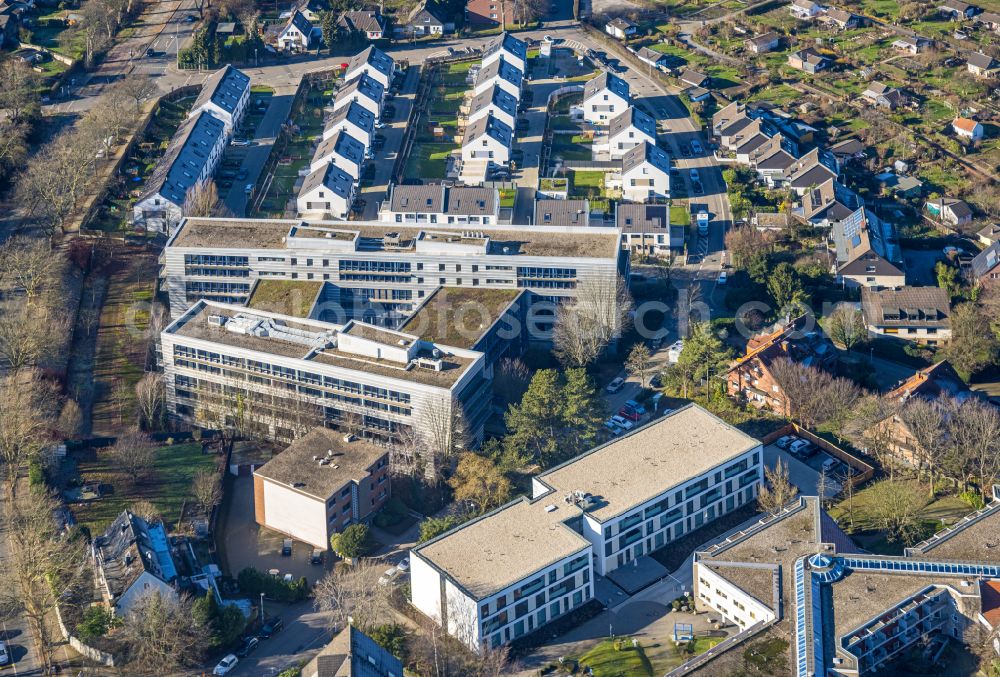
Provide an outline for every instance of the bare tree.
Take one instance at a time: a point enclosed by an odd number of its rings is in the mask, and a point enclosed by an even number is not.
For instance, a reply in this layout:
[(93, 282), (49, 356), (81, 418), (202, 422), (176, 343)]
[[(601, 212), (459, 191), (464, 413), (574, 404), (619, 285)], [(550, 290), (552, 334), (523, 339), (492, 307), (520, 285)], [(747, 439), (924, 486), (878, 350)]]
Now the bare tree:
[(939, 403), (926, 400), (920, 397), (910, 397), (900, 410), (899, 417), (907, 427), (914, 438), (916, 447), (915, 454), (920, 464), (928, 473), (928, 496), (934, 497), (934, 480), (935, 472), (946, 450), (945, 444), (946, 422), (945, 413)]
[(126, 477), (137, 483), (141, 483), (150, 475), (155, 457), (155, 450), (152, 440), (137, 428), (131, 428), (118, 436), (114, 445), (110, 448), (109, 452), (116, 465)]
[(151, 502), (147, 500), (139, 500), (129, 504), (129, 510), (134, 514), (148, 523), (156, 522), (162, 520), (162, 515), (160, 510)]
[(183, 668), (191, 668), (198, 665), (205, 650), (206, 633), (193, 622), (191, 599), (185, 595), (165, 594), (157, 591), (145, 595), (131, 607), (120, 633), (121, 641), (127, 648), (126, 663), (131, 674), (152, 675), (175, 674)]
[(849, 304), (841, 304), (829, 315), (828, 333), (833, 341), (849, 350), (868, 339), (867, 327), (864, 321), (863, 315), (860, 310)]
[(854, 404), (860, 395), (860, 390), (848, 380), (834, 377), (825, 371), (799, 363), (787, 358), (781, 358), (772, 362), (771, 371), (783, 390), (787, 415), (807, 427), (811, 427), (840, 417)]
[(132, 74), (119, 82), (116, 86), (123, 96), (133, 103), (134, 107), (134, 114), (137, 116), (141, 112), (143, 103), (148, 100), (158, 91), (156, 83), (153, 79), (135, 74)]
[(636, 344), (630, 352), (624, 365), (626, 370), (630, 375), (638, 377), (643, 388), (647, 387), (649, 378), (653, 371), (652, 356), (645, 344), (640, 342)]
[(7, 240), (0, 249), (0, 275), (12, 281), (15, 287), (24, 291), (29, 305), (33, 304), (46, 284), (52, 280), (58, 259), (54, 255), (46, 239), (26, 236), (17, 236)]
[(59, 599), (73, 590), (86, 585), (88, 569), (82, 541), (71, 541), (61, 534), (61, 529), (54, 516), (61, 505), (57, 500), (40, 491), (21, 491), (7, 503), (5, 526), (9, 542), (8, 554), (3, 568), (18, 591), (21, 609), (33, 632), (43, 665), (47, 668), (52, 662), (52, 644), (50, 616)]
[(599, 355), (602, 349), (597, 333), (592, 330), (587, 319), (568, 302), (564, 302), (557, 308), (552, 338), (554, 347), (554, 353), (561, 363), (568, 367), (586, 366), (595, 360)]
[(761, 486), (758, 496), (758, 504), (762, 510), (771, 513), (777, 513), (798, 494), (798, 489), (789, 481), (788, 466), (779, 458), (774, 470), (765, 467), (765, 483)]
[(76, 439), (81, 433), (83, 425), (83, 417), (80, 408), (75, 399), (67, 398), (62, 407), (56, 425), (56, 429), (64, 436), (68, 439)]
[(150, 431), (156, 430), (162, 426), (164, 412), (165, 394), (162, 374), (155, 372), (148, 372), (136, 383), (135, 392), (140, 424)]
[(219, 199), (218, 191), (214, 180), (210, 179), (208, 181), (197, 183), (187, 191), (183, 208), (183, 215), (197, 217), (209, 217), (217, 215)]
[(127, 407), (133, 396), (133, 393), (124, 378), (118, 378), (114, 385), (111, 394), (112, 403), (117, 413), (118, 423), (122, 424), (124, 420)]
[(925, 503), (914, 485), (890, 480), (883, 480), (867, 488), (866, 511), (878, 528), (885, 531), (889, 540), (902, 542), (906, 545), (910, 545), (919, 539), (919, 513)]
[(0, 313), (0, 356), (8, 363), (11, 370), (16, 373), (26, 367), (35, 366), (47, 349), (46, 337), (35, 318), (39, 316), (22, 304), (17, 304)]
[(39, 98), (37, 82), (38, 78), (29, 65), (18, 59), (6, 59), (0, 62), (0, 110), (6, 111), (9, 119), (16, 123), (22, 122), (36, 110), (39, 103)]
[(956, 455), (961, 461), (966, 470), (966, 478), (976, 480), (980, 492), (988, 499), (991, 486), (997, 482), (1000, 471), (1000, 414), (993, 405), (971, 398), (960, 405), (952, 407), (953, 414), (949, 418), (948, 433)]
[(389, 586), (379, 584), (379, 579), (383, 570), (379, 563), (368, 559), (360, 559), (352, 566), (339, 566), (318, 581), (313, 589), (314, 601), (317, 610), (327, 615), (327, 619), (331, 627), (342, 628), (346, 626), (348, 617), (352, 619), (353, 625), (366, 632), (386, 621), (392, 614), (389, 598)]
[(576, 301), (566, 301), (558, 308), (552, 336), (556, 355), (565, 365), (572, 367), (585, 366), (591, 362), (614, 340), (620, 338), (628, 326), (630, 312), (633, 304), (624, 279), (617, 275), (615, 278), (599, 277), (587, 278), (578, 284)]
[(857, 448), (861, 449), (876, 459), (881, 466), (889, 471), (890, 478), (894, 478), (895, 462), (893, 455), (895, 433), (894, 418), (899, 413), (900, 403), (896, 400), (876, 396), (862, 398), (854, 408), (854, 414), (848, 428), (848, 436)]
[(207, 469), (201, 469), (194, 475), (192, 483), (192, 492), (206, 516), (210, 516), (213, 509), (219, 502), (222, 497), (222, 491), (219, 473), (213, 470)]
[(36, 456), (49, 441), (49, 428), (53, 415), (51, 408), (54, 398), (50, 388), (33, 371), (7, 375), (0, 380), (0, 460), (6, 468), (9, 486), (13, 488), (19, 471), (31, 458)]
[(95, 158), (95, 148), (90, 144), (81, 142), (75, 131), (69, 130), (57, 136), (33, 156), (19, 176), (15, 196), (19, 204), (23, 205), (39, 224), (48, 228), (61, 227), (85, 193), (92, 174)]
[(744, 225), (739, 227), (731, 228), (725, 235), (725, 249), (731, 253), (733, 264), (736, 268), (746, 269), (751, 259), (755, 256), (769, 253), (773, 246), (774, 236), (749, 225)]

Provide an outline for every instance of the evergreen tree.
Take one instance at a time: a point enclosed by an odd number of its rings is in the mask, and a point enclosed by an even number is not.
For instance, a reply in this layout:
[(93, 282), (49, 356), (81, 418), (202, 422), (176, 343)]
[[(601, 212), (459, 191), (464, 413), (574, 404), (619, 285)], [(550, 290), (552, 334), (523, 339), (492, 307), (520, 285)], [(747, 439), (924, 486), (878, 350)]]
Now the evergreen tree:
[(788, 262), (781, 262), (771, 272), (767, 282), (767, 288), (775, 302), (778, 312), (793, 304), (802, 302), (807, 298), (798, 273)]
[(566, 458), (579, 454), (594, 445), (605, 414), (604, 407), (592, 380), (584, 368), (567, 369), (565, 384), (562, 391), (563, 412), (562, 412), (565, 446), (560, 456)]
[(561, 414), (563, 405), (561, 396), (562, 386), (559, 375), (555, 370), (547, 369), (536, 372), (519, 404), (510, 406), (505, 416), (505, 421), (508, 431), (505, 441), (505, 446), (510, 453), (518, 455), (527, 460), (539, 462), (546, 458), (554, 457), (558, 452), (558, 438), (562, 422)]
[(320, 27), (323, 41), (327, 48), (328, 53), (332, 54), (334, 45), (338, 36), (338, 28), (335, 14), (331, 11), (324, 12), (320, 20)]

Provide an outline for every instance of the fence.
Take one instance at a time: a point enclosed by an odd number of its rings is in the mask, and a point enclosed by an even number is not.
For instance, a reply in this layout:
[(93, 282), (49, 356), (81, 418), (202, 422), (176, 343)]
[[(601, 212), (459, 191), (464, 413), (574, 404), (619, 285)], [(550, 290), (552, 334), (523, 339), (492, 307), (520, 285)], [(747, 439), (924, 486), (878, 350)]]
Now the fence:
[(810, 442), (832, 456), (845, 463), (858, 472), (857, 474), (852, 473), (844, 483), (845, 489), (849, 482), (854, 488), (873, 478), (876, 468), (860, 457), (822, 438), (794, 423), (790, 423), (760, 438), (763, 444), (769, 444), (781, 437), (788, 435), (794, 435)]
[(69, 66), (71, 70), (76, 65), (77, 61), (74, 59), (65, 55), (52, 51), (45, 47), (22, 41), (19, 43), (21, 48), (34, 50), (48, 55), (54, 60)]
[(106, 667), (115, 667), (115, 660), (114, 656), (86, 644), (81, 640), (70, 633), (63, 620), (60, 608), (58, 604), (55, 605), (56, 616), (59, 629), (65, 639), (73, 649), (90, 660), (100, 664)]

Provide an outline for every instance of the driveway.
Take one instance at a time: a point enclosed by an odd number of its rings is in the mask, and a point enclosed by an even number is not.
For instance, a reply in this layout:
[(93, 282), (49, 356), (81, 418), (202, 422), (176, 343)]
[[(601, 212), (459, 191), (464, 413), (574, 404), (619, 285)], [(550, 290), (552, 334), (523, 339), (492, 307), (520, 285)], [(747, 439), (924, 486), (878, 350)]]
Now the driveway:
[(268, 617), (280, 616), (285, 624), (284, 629), (269, 639), (261, 640), (258, 649), (248, 657), (241, 660), (231, 675), (247, 677), (270, 677), (312, 656), (314, 652), (330, 641), (333, 636), (332, 630), (326, 626), (326, 616), (316, 611), (311, 600), (289, 605), (265, 602), (265, 612)]
[[(817, 495), (820, 472), (817, 468), (821, 466), (822, 462), (831, 457), (821, 451), (810, 459), (808, 463), (803, 461), (780, 449), (774, 444), (764, 446), (764, 461), (766, 466), (772, 469), (776, 466), (779, 458), (787, 467), (790, 482), (799, 489), (800, 494), (813, 496)], [(827, 498), (832, 498), (839, 494), (841, 487), (839, 483), (828, 477)]]

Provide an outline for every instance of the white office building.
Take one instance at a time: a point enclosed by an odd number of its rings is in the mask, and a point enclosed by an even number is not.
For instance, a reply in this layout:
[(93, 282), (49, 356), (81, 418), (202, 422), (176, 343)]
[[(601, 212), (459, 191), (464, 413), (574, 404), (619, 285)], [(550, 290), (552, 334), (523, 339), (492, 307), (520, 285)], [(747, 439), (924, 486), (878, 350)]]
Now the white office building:
[(762, 476), (762, 444), (693, 404), (533, 478), (531, 498), (520, 499), (411, 550), (411, 592), (413, 605), (474, 650), (503, 645), (543, 626), (593, 598), (593, 575), (607, 574), (756, 499)]

